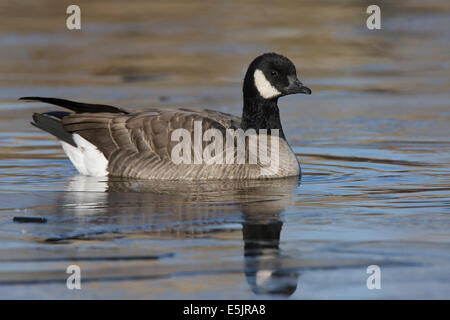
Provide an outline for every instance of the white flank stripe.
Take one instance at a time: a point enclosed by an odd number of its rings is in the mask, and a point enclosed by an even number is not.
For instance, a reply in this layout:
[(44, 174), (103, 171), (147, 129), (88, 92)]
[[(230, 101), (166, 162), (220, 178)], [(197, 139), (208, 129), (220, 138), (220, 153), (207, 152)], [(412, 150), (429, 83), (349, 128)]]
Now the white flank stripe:
[(267, 99), (275, 97), (282, 94), (274, 87), (273, 87), (267, 79), (262, 71), (258, 69), (256, 69), (254, 73), (254, 80), (255, 86), (263, 98)]
[(107, 169), (108, 165), (108, 161), (105, 157), (102, 152), (99, 151), (97, 147), (86, 140), (78, 134), (73, 134), (73, 138), (77, 146), (77, 148), (65, 142), (60, 141), (65, 152), (68, 156), (72, 163), (79, 172), (84, 175), (95, 176), (99, 177), (108, 175)]

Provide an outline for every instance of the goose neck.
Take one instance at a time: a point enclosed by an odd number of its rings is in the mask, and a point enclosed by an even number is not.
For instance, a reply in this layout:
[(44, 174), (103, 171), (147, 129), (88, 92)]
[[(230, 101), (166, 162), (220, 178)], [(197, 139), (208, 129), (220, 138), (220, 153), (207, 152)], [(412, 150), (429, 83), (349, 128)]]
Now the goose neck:
[(243, 130), (254, 129), (257, 133), (261, 129), (267, 129), (269, 135), (271, 129), (279, 129), (279, 137), (285, 138), (282, 127), (280, 118), (279, 109), (277, 103), (277, 98), (269, 99), (265, 99), (258, 97), (244, 97), (244, 102), (243, 113), (241, 123), (241, 127)]

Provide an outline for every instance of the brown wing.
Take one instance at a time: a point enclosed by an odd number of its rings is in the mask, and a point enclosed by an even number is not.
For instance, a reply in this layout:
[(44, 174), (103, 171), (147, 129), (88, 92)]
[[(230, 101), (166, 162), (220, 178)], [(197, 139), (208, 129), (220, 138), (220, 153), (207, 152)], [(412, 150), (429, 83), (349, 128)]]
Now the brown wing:
[[(211, 128), (218, 129), (224, 133), (227, 128), (238, 129), (241, 120), (234, 116), (211, 110), (183, 109), (175, 110), (155, 108), (130, 114), (92, 113), (85, 113), (73, 114), (62, 119), (64, 129), (72, 133), (77, 133), (96, 146), (103, 152), (109, 163), (108, 168), (110, 175), (143, 178), (164, 178), (171, 179), (183, 172), (188, 175), (193, 174), (192, 170), (201, 170), (196, 166), (178, 165), (178, 171), (174, 172), (174, 164), (171, 160), (172, 148), (179, 142), (171, 140), (171, 135), (175, 129), (183, 128), (191, 132), (191, 139), (193, 139), (194, 121), (202, 121), (202, 133)], [(202, 142), (204, 148), (206, 142)]]

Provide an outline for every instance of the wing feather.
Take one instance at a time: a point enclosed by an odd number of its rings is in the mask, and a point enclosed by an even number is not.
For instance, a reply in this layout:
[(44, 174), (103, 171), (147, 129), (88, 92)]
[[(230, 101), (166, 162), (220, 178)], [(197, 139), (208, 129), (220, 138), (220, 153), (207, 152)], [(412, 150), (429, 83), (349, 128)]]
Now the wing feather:
[[(114, 176), (124, 176), (142, 178), (170, 178), (173, 174), (175, 165), (171, 160), (171, 152), (177, 142), (170, 139), (174, 130), (181, 128), (185, 129), (193, 135), (195, 121), (201, 121), (203, 133), (212, 127), (225, 133), (226, 128), (238, 129), (240, 120), (238, 117), (215, 111), (209, 110), (185, 109), (181, 110), (159, 109), (152, 109), (131, 114), (105, 113), (82, 113), (72, 114), (63, 118), (62, 123), (65, 130), (72, 133), (76, 133), (95, 145), (103, 152), (109, 163), (109, 173)], [(194, 166), (184, 165), (183, 171), (185, 175), (195, 174), (191, 171), (200, 170)], [(202, 142), (205, 148), (206, 142)]]

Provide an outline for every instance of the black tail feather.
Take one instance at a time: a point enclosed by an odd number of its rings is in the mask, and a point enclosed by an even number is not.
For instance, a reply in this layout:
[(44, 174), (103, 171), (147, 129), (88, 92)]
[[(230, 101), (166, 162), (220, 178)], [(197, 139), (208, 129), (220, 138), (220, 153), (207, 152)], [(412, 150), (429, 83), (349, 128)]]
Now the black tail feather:
[(70, 112), (62, 111), (48, 111), (50, 112), (46, 112), (43, 114), (47, 115), (60, 119), (61, 119), (67, 116), (71, 115), (71, 113)]
[(72, 101), (64, 99), (55, 98), (39, 97), (22, 97), (18, 100), (30, 100), (39, 101), (59, 106), (63, 107), (76, 112), (77, 113), (97, 113), (101, 112), (116, 113), (120, 113), (127, 114), (130, 112), (113, 106), (97, 104), (91, 104)]
[(38, 113), (34, 113), (33, 118), (34, 122), (31, 122), (32, 125), (51, 134), (59, 139), (72, 145), (75, 147), (77, 147), (72, 134), (66, 131), (63, 127), (60, 119), (50, 113), (44, 113), (42, 114)]

